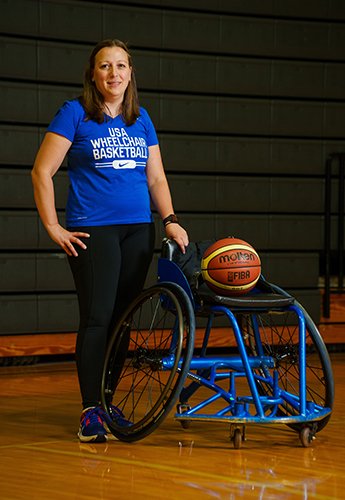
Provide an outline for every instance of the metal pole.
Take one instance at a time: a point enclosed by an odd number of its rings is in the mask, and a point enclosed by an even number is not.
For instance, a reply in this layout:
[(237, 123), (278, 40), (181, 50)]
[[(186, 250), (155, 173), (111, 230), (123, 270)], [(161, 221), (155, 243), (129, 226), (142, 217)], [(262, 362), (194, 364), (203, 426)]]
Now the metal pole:
[(331, 229), (331, 177), (332, 157), (328, 157), (326, 161), (325, 185), (324, 212), (324, 248), (325, 270), (325, 284), (323, 305), (324, 313), (324, 317), (329, 318), (330, 316), (330, 278), (331, 274), (330, 269), (331, 245), (330, 241)]
[(339, 158), (339, 168), (338, 205), (338, 289), (341, 290), (343, 289), (344, 268), (343, 258), (344, 244), (344, 163), (344, 155), (340, 153)]

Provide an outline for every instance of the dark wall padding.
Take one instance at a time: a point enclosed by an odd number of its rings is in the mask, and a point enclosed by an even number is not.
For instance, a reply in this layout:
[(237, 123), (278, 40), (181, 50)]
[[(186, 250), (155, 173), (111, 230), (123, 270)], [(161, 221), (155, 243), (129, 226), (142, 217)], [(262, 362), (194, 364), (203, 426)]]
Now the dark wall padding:
[[(30, 170), (47, 125), (62, 102), (79, 94), (84, 66), (90, 50), (97, 41), (107, 37), (124, 39), (131, 46), (142, 104), (149, 110), (158, 132), (165, 166), (177, 211), (192, 240), (196, 241), (233, 235), (251, 242), (260, 253), (266, 278), (292, 291), (318, 321), (320, 315), (319, 262), (323, 252), (324, 162), (330, 153), (345, 151), (345, 2), (316, 0), (312, 3), (297, 1), (216, 0), (129, 0), (125, 2), (63, 0), (0, 0), (0, 103), (0, 334), (13, 334), (75, 331), (78, 321), (77, 303), (67, 258), (48, 237), (38, 218), (32, 195)], [(63, 224), (68, 181), (65, 163), (55, 177), (56, 203), (60, 219)], [(157, 260), (164, 231), (156, 214), (156, 252), (147, 281), (148, 285), (155, 282)], [(334, 196), (332, 224), (336, 226), (337, 200)], [(337, 182), (333, 180), (333, 192), (337, 193)], [(336, 248), (336, 238), (332, 235), (332, 247)]]

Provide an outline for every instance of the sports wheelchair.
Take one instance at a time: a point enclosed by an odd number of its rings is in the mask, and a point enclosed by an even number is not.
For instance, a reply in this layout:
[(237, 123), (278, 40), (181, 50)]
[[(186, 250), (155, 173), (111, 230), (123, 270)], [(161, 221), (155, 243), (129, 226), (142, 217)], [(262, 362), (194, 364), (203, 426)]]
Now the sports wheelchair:
[[(215, 240), (189, 244), (186, 254), (182, 254), (175, 242), (165, 239), (158, 263), (158, 283), (142, 292), (130, 306), (116, 326), (106, 354), (102, 382), (102, 404), (109, 418), (109, 427), (114, 436), (123, 441), (131, 442), (141, 439), (153, 432), (175, 407), (175, 418), (186, 429), (193, 421), (226, 422), (230, 427), (230, 438), (235, 448), (241, 448), (247, 424), (285, 424), (298, 433), (301, 444), (305, 447), (309, 446), (317, 433), (325, 427), (331, 415), (334, 397), (334, 387), (331, 363), (323, 339), (309, 315), (293, 296), (261, 276), (254, 289), (245, 295), (229, 297), (216, 295), (201, 281), (200, 264), (203, 251)], [(209, 339), (216, 328), (222, 328), (226, 347), (216, 351), (208, 347)]]

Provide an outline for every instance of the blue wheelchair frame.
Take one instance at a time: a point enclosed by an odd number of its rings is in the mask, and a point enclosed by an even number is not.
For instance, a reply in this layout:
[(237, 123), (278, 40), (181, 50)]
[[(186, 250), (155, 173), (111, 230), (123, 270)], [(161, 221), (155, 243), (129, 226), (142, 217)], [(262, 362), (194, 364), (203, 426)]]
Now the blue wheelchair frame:
[[(174, 242), (165, 239), (162, 254), (158, 262), (158, 280), (156, 284), (144, 290), (129, 306), (115, 326), (107, 348), (102, 379), (101, 397), (110, 430), (118, 439), (129, 442), (141, 439), (158, 427), (172, 409), (176, 408), (175, 418), (186, 429), (192, 421), (226, 422), (230, 424), (230, 434), (235, 448), (239, 448), (245, 436), (245, 424), (285, 424), (298, 432), (303, 446), (309, 446), (316, 433), (326, 426), (331, 415), (334, 397), (333, 376), (328, 352), (320, 334), (307, 312), (289, 293), (267, 281), (261, 276), (254, 289), (245, 295), (228, 297), (217, 295), (196, 277), (200, 275), (200, 255), (207, 242), (189, 245), (187, 254), (182, 256)], [(209, 340), (219, 318), (224, 319), (231, 338), (229, 348), (222, 348), (219, 354), (210, 354)], [(196, 319), (205, 318), (201, 347), (195, 348)], [(193, 397), (201, 388), (205, 389)]]
[[(250, 297), (244, 296), (225, 300), (225, 305), (209, 302), (207, 304), (208, 319), (200, 355), (192, 357), (187, 377), (193, 381), (189, 387), (184, 387), (180, 395), (180, 403), (175, 418), (183, 424), (191, 420), (228, 422), (235, 425), (235, 432), (238, 427), (244, 437), (244, 424), (250, 423), (271, 424), (275, 423), (292, 424), (302, 424), (300, 437), (304, 446), (308, 446), (315, 433), (313, 425), (331, 414), (331, 408), (321, 406), (312, 401), (307, 401), (306, 372), (306, 330), (305, 311), (292, 296), (280, 288), (270, 283), (269, 285), (275, 296), (268, 299), (255, 289)], [(260, 338), (259, 325), (255, 323), (255, 312), (270, 312), (272, 311), (291, 311), (297, 318), (299, 334), (298, 347), (299, 395), (293, 394), (280, 387), (278, 374), (273, 357), (265, 355)], [(220, 314), (226, 316), (233, 331), (238, 349), (238, 355), (205, 355), (213, 322), (213, 318)], [(198, 303), (184, 274), (179, 266), (170, 259), (161, 257), (158, 263), (158, 280), (160, 284), (175, 283), (185, 291), (191, 303), (196, 315), (205, 310), (205, 304)], [(254, 357), (249, 355), (235, 314), (244, 311), (253, 314), (254, 334), (258, 351)], [(207, 387), (215, 394), (190, 408), (188, 400), (200, 386)], [(236, 393), (236, 380), (240, 377), (245, 377), (250, 390), (250, 395), (241, 396)], [(216, 412), (208, 413), (206, 408), (219, 399), (224, 400), (225, 406)], [(287, 403), (294, 411), (293, 415), (280, 414), (279, 407)], [(216, 382), (229, 378), (229, 390), (225, 390)], [(262, 384), (270, 388), (270, 395), (259, 393)], [(167, 359), (163, 361), (164, 369), (170, 370), (171, 360)], [(239, 433), (236, 438), (241, 439)]]

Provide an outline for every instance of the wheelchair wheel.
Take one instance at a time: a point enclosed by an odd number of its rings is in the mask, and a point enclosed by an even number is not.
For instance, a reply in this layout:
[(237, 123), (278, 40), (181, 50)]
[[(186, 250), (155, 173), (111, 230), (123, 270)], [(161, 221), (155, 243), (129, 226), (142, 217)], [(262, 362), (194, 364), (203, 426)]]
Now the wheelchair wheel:
[[(241, 316), (241, 325), (243, 337), (246, 341), (249, 354), (258, 355), (262, 354), (273, 358), (277, 369), (280, 388), (292, 395), (298, 397), (299, 393), (299, 352), (298, 348), (299, 334), (299, 329), (291, 311), (279, 313), (256, 313), (252, 315)], [(330, 359), (325, 345), (319, 331), (310, 317), (300, 304), (295, 304), (303, 310), (306, 323), (306, 378), (307, 400), (323, 408), (332, 408), (334, 399), (334, 386), (332, 369)], [(278, 414), (282, 416), (290, 416), (297, 415), (296, 409), (287, 401), (279, 407)], [(268, 384), (261, 381), (257, 383), (259, 391), (262, 395), (272, 395), (272, 387)], [(320, 431), (328, 422), (330, 414), (322, 419), (315, 422), (316, 428), (315, 432)], [(288, 424), (288, 426), (299, 432), (304, 424)], [(265, 375), (262, 368), (257, 371), (260, 376)]]
[(124, 441), (133, 441), (141, 439), (150, 434), (164, 419), (175, 404), (186, 378), (194, 347), (195, 317), (191, 303), (187, 295), (180, 286), (172, 283), (161, 283), (143, 291), (127, 310), (115, 329), (107, 350), (102, 381), (102, 404), (108, 416), (107, 423), (115, 437)]

